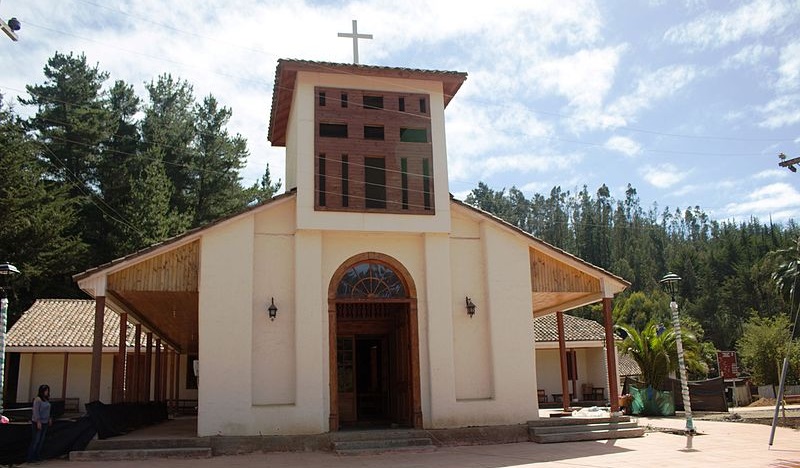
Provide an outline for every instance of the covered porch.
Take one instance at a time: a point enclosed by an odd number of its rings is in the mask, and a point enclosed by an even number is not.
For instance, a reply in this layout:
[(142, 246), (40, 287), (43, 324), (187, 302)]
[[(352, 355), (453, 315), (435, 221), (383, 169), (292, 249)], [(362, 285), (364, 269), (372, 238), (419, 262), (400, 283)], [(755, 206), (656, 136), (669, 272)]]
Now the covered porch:
[(91, 376), (89, 401), (100, 400), (103, 321), (106, 308), (117, 314), (120, 336), (133, 335), (132, 350), (122, 345), (116, 350), (111, 403), (134, 403), (165, 402), (172, 413), (191, 413), (197, 407), (197, 384), (194, 366), (198, 351), (198, 288), (199, 240), (192, 236), (185, 236), (152, 247), (74, 276), (80, 288), (94, 298), (95, 305)]
[[(619, 411), (619, 380), (612, 317), (612, 297), (630, 285), (625, 280), (537, 239), (533, 238), (536, 242), (531, 245), (530, 254), (532, 297), (537, 360), (537, 398), (540, 407), (560, 407), (567, 412), (571, 405), (608, 405), (613, 413)], [(564, 312), (596, 303), (602, 303), (603, 324), (566, 315)]]

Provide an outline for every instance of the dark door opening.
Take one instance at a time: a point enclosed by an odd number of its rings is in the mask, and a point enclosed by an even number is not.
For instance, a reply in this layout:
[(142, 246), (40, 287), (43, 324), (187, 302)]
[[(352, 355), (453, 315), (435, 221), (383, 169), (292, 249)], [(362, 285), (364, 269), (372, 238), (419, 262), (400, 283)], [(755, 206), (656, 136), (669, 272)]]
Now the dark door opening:
[(357, 304), (337, 304), (337, 351), (338, 405), (340, 423), (343, 428), (384, 427), (407, 427), (413, 425), (411, 398), (410, 349), (408, 318), (408, 305), (404, 303), (361, 303)]
[(378, 424), (382, 423), (391, 424), (388, 411), (388, 398), (389, 394), (388, 377), (389, 359), (385, 336), (377, 337), (366, 337), (356, 336), (356, 412), (360, 421), (370, 421)]

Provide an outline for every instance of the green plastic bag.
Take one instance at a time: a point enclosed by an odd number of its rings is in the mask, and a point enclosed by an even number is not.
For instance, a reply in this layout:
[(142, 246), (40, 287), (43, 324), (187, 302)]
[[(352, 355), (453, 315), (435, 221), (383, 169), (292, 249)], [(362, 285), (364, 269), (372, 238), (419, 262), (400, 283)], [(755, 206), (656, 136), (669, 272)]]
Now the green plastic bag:
[(632, 386), (630, 387), (631, 401), (631, 413), (635, 415), (654, 416), (671, 416), (675, 415), (675, 406), (673, 393), (669, 391), (662, 391), (654, 390), (652, 386), (642, 389)]

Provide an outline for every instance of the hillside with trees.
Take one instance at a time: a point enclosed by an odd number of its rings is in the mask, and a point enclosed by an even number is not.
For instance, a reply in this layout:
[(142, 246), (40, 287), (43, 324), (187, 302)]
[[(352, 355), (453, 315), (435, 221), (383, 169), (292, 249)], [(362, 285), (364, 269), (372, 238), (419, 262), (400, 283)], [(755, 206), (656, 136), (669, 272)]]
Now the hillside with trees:
[[(517, 188), (495, 190), (480, 182), (465, 201), (493, 214), (555, 246), (574, 254), (631, 282), (631, 287), (614, 299), (613, 317), (616, 324), (629, 326), (642, 332), (650, 322), (670, 325), (669, 299), (659, 286), (659, 281), (669, 270), (681, 276), (679, 304), (682, 322), (701, 344), (703, 357), (716, 376), (714, 350), (729, 350), (761, 344), (763, 340), (742, 338), (749, 331), (789, 339), (791, 326), (798, 306), (795, 290), (800, 294), (798, 275), (800, 227), (793, 221), (783, 224), (764, 223), (754, 218), (738, 221), (719, 221), (711, 219), (700, 207), (676, 208), (641, 205), (636, 189), (629, 185), (622, 199), (614, 199), (604, 184), (593, 195), (586, 186), (574, 194), (555, 186), (548, 195), (536, 194), (528, 198)], [(571, 313), (600, 321), (602, 316), (598, 307), (588, 307)], [(749, 356), (760, 356), (769, 351), (748, 349), (742, 356), (745, 365), (755, 363)], [(800, 360), (793, 360), (793, 380), (800, 376)], [(763, 329), (765, 324), (782, 327), (771, 335)], [(783, 264), (783, 284), (773, 277)], [(785, 344), (773, 348), (785, 352)]]

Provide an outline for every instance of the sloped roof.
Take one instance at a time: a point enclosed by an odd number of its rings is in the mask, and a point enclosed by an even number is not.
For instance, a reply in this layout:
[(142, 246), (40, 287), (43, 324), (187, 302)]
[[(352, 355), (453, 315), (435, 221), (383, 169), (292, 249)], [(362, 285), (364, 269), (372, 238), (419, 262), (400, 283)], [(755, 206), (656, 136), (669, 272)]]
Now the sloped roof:
[[(93, 340), (95, 301), (75, 299), (38, 299), (22, 316), (7, 333), (6, 347), (92, 347)], [(119, 316), (106, 307), (103, 331), (103, 347), (115, 347), (119, 345)], [(128, 346), (134, 346), (134, 327), (128, 327), (126, 341)]]
[[(578, 317), (567, 314), (563, 314), (565, 341), (605, 341), (605, 335), (604, 327), (596, 321)], [(557, 342), (558, 338), (557, 321), (556, 314), (548, 314), (534, 319), (534, 335), (536, 342)]]
[(153, 244), (138, 251), (116, 259), (73, 275), (73, 280), (78, 281), (127, 261), (137, 259), (167, 246), (173, 245), (200, 235), (203, 231), (232, 219), (249, 214), (271, 204), (293, 197), (297, 193), (294, 188), (289, 191), (272, 197), (271, 199), (246, 207), (241, 210), (217, 219), (201, 226), (193, 228), (175, 236)]
[(377, 66), (290, 59), (279, 59), (274, 84), (268, 138), (273, 146), (284, 146), (286, 142), (286, 131), (297, 72), (302, 71), (321, 73), (344, 74), (366, 76), (425, 80), (443, 82), (444, 104), (446, 106), (459, 89), (467, 77), (467, 73), (454, 71), (429, 70), (397, 67)]
[(629, 376), (640, 375), (642, 374), (641, 370), (638, 365), (632, 357), (626, 354), (619, 353), (617, 363), (618, 374), (621, 376)]

